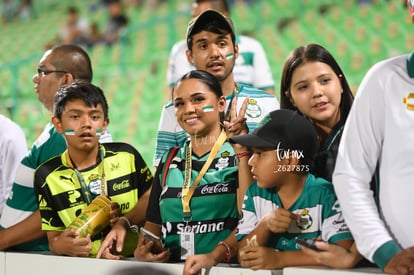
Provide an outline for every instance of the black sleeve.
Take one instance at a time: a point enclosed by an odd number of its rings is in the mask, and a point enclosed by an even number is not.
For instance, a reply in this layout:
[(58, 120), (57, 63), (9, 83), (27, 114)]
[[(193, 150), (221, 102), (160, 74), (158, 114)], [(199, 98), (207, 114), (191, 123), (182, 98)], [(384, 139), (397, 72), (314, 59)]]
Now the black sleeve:
[(39, 198), (42, 198), (43, 196), (41, 187), (40, 187), (42, 182), (44, 181), (43, 177), (41, 177), (38, 170), (36, 170), (34, 176), (34, 183), (33, 181), (34, 186), (34, 190), (36, 198), (37, 205), (39, 206), (40, 202)]
[[(36, 199), (42, 220), (42, 224), (46, 220), (50, 226), (57, 227), (65, 227), (64, 223), (59, 216), (57, 212), (57, 207), (55, 203), (54, 204), (54, 199), (49, 187), (49, 186), (46, 182), (47, 176), (54, 170), (49, 166), (56, 167), (50, 164), (54, 162), (50, 161), (40, 166), (35, 172), (34, 179), (34, 191)], [(55, 157), (52, 161), (57, 159)]]
[(136, 150), (135, 151), (135, 166), (136, 172), (138, 176), (138, 183), (137, 181), (139, 193), (138, 194), (138, 198), (140, 198), (151, 186), (153, 180), (153, 176), (151, 171), (150, 169), (145, 162), (140, 153)]
[(153, 223), (160, 224), (162, 223), (160, 211), (159, 200), (162, 190), (162, 189), (160, 181), (160, 176), (163, 170), (165, 163), (160, 163), (155, 173), (155, 177), (154, 177), (151, 191), (147, 209), (146, 216), (146, 220)]

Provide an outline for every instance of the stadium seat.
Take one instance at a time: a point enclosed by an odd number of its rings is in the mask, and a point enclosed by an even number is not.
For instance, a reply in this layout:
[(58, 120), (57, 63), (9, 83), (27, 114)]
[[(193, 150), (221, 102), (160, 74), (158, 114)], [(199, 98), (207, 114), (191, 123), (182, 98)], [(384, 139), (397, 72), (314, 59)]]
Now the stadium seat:
[[(359, 5), (355, 0), (256, 0), (253, 5), (239, 4), (232, 7), (231, 13), (237, 32), (245, 32), (255, 36), (262, 44), (267, 54), (275, 81), (275, 88), (278, 89), (283, 65), (286, 58), (293, 49), (306, 43), (318, 43), (326, 47), (335, 56), (342, 67), (354, 92), (368, 68), (381, 59), (411, 51), (414, 39), (407, 10), (397, 1), (374, 1), (369, 5)], [(184, 38), (190, 15), (190, 5), (178, 0), (162, 1), (155, 10), (145, 6), (129, 7), (126, 11), (130, 19), (130, 24), (120, 42), (112, 46), (98, 45), (89, 50), (94, 68), (94, 82), (103, 88), (110, 102), (111, 130), (115, 140), (130, 142), (142, 151), (145, 160), (151, 164), (155, 143), (155, 137), (161, 108), (167, 99), (166, 69), (169, 52), (173, 43)], [(66, 1), (38, 0), (34, 2), (37, 17), (29, 22), (13, 22), (6, 25), (0, 23), (0, 61), (0, 80), (3, 84), (0, 88), (0, 112), (10, 114), (16, 121), (21, 122), (27, 136), (28, 144), (32, 143), (48, 120), (48, 114), (42, 108), (34, 92), (31, 78), (47, 42), (53, 40), (69, 5)], [(102, 30), (107, 19), (105, 9), (96, 7), (92, 10), (91, 5), (82, 0), (73, 0), (70, 4), (79, 6), (83, 15), (88, 16), (91, 22), (97, 22)]]

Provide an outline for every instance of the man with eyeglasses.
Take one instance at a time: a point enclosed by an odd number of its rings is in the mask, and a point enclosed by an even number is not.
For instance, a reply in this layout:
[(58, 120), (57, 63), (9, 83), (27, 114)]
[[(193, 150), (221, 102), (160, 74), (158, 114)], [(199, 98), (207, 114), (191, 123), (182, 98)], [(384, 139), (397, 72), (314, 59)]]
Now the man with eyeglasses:
[[(32, 146), (29, 152), (21, 162), (17, 170), (10, 197), (7, 201), (0, 216), (0, 250), (41, 251), (49, 251), (47, 239), (41, 229), (41, 217), (39, 212), (36, 198), (33, 187), (33, 178), (35, 169), (41, 164), (51, 158), (59, 154), (63, 153), (66, 148), (66, 144), (63, 136), (59, 134), (50, 122)], [(40, 101), (48, 111), (52, 112), (55, 95), (59, 87), (69, 84), (78, 79), (91, 82), (93, 76), (90, 58), (86, 52), (80, 47), (73, 45), (58, 45), (45, 52), (40, 61), (37, 71), (33, 78), (34, 87)], [(111, 135), (107, 133), (101, 137), (100, 142), (107, 142), (112, 140)]]

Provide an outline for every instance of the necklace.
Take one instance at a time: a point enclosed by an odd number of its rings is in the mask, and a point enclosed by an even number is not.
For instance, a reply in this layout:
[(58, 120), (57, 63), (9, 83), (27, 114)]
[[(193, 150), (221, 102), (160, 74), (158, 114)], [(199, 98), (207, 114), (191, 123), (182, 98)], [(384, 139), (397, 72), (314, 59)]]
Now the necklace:
[(196, 178), (191, 186), (192, 157), (191, 140), (187, 148), (186, 154), (185, 167), (185, 172), (184, 183), (182, 189), (182, 195), (183, 217), (183, 221), (187, 222), (191, 221), (192, 217), (190, 205), (190, 201), (193, 195), (196, 188), (212, 162), (214, 158), (223, 144), (226, 140), (227, 136), (224, 130), (222, 130), (211, 151), (208, 158), (199, 172)]
[[(76, 167), (71, 159), (67, 150), (64, 152), (67, 163), (68, 166), (74, 170), (79, 181), (81, 187), (82, 195), (83, 198), (87, 204), (90, 204), (92, 200), (92, 195), (90, 190), (82, 174)], [(100, 186), (99, 187), (101, 196), (102, 195), (107, 196), (107, 186), (105, 174), (104, 163), (104, 150), (102, 146), (101, 144), (98, 152), (101, 162), (100, 164), (101, 168)]]

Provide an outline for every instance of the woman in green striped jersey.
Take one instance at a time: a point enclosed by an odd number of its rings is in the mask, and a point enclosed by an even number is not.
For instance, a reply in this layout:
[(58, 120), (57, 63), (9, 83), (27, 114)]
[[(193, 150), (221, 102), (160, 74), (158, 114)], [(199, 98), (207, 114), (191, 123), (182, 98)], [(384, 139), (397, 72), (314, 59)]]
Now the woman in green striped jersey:
[[(198, 270), (204, 267), (209, 267), (223, 261), (228, 262), (235, 253), (237, 243), (234, 234), (239, 216), (237, 194), (240, 190), (239, 186), (245, 186), (238, 174), (235, 153), (239, 153), (239, 148), (234, 148), (227, 140), (226, 128), (230, 131), (239, 131), (234, 124), (244, 123), (244, 119), (234, 120), (231, 125), (222, 123), (226, 106), (226, 101), (222, 93), (220, 84), (216, 78), (208, 72), (195, 70), (190, 72), (182, 77), (173, 91), (173, 99), (176, 117), (179, 124), (190, 136), (189, 141), (174, 151), (170, 150), (165, 153), (155, 175), (147, 212), (147, 220), (144, 227), (164, 242), (165, 248), (162, 252), (154, 250), (154, 241), (148, 241), (141, 236), (135, 254), (136, 259), (157, 262), (191, 260), (187, 265)], [(247, 158), (243, 158), (245, 164), (247, 167)]]

